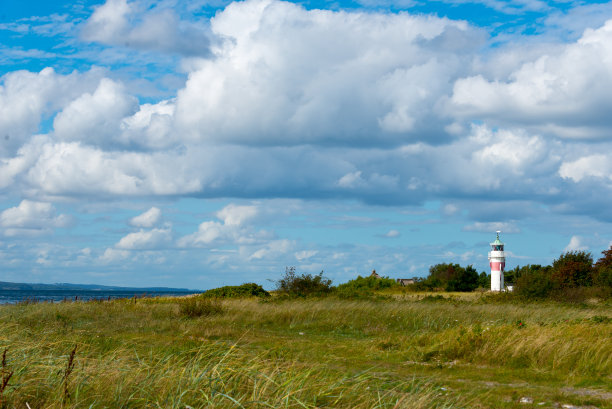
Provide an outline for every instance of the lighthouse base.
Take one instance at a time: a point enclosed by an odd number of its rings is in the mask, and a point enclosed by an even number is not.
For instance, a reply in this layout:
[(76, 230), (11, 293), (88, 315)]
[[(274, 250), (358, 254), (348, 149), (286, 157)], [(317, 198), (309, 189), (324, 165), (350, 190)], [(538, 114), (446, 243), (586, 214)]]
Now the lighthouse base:
[(504, 289), (504, 285), (503, 272), (501, 271), (497, 271), (493, 270), (492, 272), (491, 270), (491, 291), (503, 291)]

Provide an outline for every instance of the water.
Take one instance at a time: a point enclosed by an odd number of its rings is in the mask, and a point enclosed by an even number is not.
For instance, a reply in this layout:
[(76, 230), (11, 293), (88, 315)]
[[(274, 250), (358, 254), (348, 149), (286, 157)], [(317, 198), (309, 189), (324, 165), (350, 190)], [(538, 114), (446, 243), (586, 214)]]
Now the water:
[(72, 290), (0, 290), (0, 304), (12, 304), (26, 301), (47, 302), (74, 301), (106, 300), (111, 299), (141, 297), (178, 296), (182, 296), (196, 293), (194, 292), (170, 291), (152, 291), (144, 292), (141, 290), (114, 290), (110, 291), (100, 290), (87, 290), (76, 289)]

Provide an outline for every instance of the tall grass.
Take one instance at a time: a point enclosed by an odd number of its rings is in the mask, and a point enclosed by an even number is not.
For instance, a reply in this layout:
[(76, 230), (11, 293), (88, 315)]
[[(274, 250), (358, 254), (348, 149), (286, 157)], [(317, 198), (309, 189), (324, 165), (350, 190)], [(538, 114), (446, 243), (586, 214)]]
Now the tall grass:
[[(0, 306), (0, 350), (8, 349), (2, 371), (13, 374), (2, 395), (6, 407), (56, 408), (67, 407), (254, 408), (262, 407), (313, 408), (317, 407), (356, 408), (514, 407), (495, 400), (495, 395), (477, 385), (483, 372), (497, 376), (528, 381), (539, 388), (542, 399), (552, 399), (560, 385), (611, 389), (612, 364), (612, 312), (609, 305), (575, 306), (553, 303), (520, 304), (476, 299), (401, 299), (348, 301), (334, 298), (293, 300), (280, 302), (251, 299), (215, 301), (215, 314), (186, 314), (185, 300), (170, 299)], [(570, 401), (606, 407), (605, 397), (574, 396)]]

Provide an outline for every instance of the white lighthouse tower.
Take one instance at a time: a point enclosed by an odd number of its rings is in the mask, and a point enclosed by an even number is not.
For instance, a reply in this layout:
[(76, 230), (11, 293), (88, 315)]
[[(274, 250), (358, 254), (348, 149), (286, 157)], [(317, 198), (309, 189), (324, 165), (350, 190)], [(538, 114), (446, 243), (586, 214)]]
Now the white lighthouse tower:
[(491, 250), (488, 255), (491, 271), (491, 291), (500, 291), (504, 290), (504, 277), (505, 259), (504, 244), (500, 241), (499, 236), (500, 231), (496, 231), (497, 235), (496, 240), (491, 244)]

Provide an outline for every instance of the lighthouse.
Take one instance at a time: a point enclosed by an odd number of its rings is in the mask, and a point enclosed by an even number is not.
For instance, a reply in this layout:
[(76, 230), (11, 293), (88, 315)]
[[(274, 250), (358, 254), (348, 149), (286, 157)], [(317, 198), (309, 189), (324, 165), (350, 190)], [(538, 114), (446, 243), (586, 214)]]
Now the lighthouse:
[(500, 241), (499, 236), (500, 231), (496, 231), (497, 235), (496, 240), (492, 243), (490, 243), (491, 249), (488, 255), (491, 271), (491, 291), (500, 291), (504, 290), (504, 276), (503, 274), (505, 266), (505, 259), (504, 244)]

